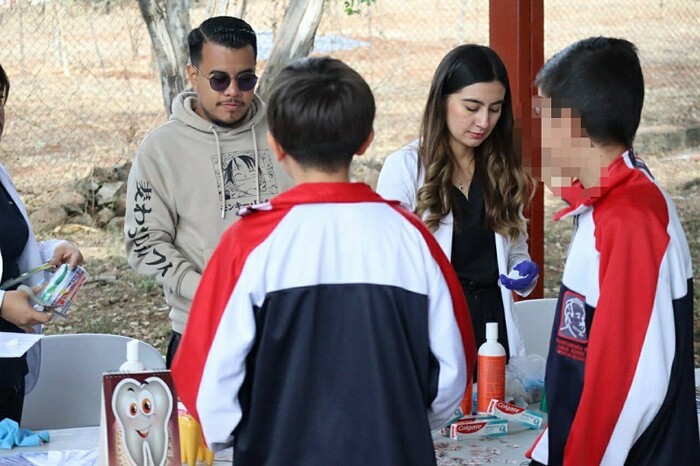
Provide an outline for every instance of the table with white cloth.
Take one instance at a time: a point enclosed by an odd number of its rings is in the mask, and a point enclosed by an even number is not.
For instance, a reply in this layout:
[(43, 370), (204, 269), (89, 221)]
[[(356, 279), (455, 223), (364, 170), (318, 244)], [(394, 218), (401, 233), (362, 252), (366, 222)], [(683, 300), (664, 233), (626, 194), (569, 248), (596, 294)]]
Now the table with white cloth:
[[(41, 464), (81, 466), (91, 466), (96, 464), (99, 427), (72, 428), (49, 430), (50, 442), (38, 447), (17, 447), (11, 450), (0, 450), (0, 465), (16, 464), (21, 465)], [(526, 461), (524, 454), (542, 430), (531, 430), (514, 424), (509, 425), (510, 432), (507, 436), (491, 439), (482, 438), (466, 441), (454, 441), (435, 432), (434, 437), (439, 465), (479, 464), (472, 461), (486, 455), (497, 458), (499, 464), (520, 464)], [(45, 453), (44, 461), (35, 463), (24, 461), (9, 463), (12, 459), (20, 460), (21, 456), (32, 455), (39, 452)], [(213, 465), (231, 464), (231, 449), (218, 456)], [(54, 461), (50, 461), (48, 455), (53, 455)], [(60, 461), (61, 454), (66, 461)], [(198, 462), (199, 466), (204, 465), (204, 462)], [(81, 460), (69, 459), (83, 457)]]
[[(442, 435), (438, 431), (433, 434), (438, 466), (484, 464), (484, 463), (526, 465), (530, 462), (525, 456), (526, 452), (542, 432), (542, 429), (536, 430), (511, 422), (507, 425), (509, 430), (507, 435), (495, 438), (477, 437), (473, 439), (456, 441)], [(49, 430), (50, 442), (39, 447), (17, 447), (11, 450), (0, 450), (0, 466), (13, 465), (49, 464), (53, 466), (69, 465), (74, 466), (92, 466), (96, 463), (99, 434), (99, 426)], [(38, 463), (26, 462), (9, 462), (23, 454), (43, 452), (53, 456), (56, 461)], [(78, 464), (74, 461), (62, 463), (58, 460), (60, 456), (79, 452), (88, 453), (86, 460)], [(215, 465), (231, 464), (232, 449), (217, 454)], [(700, 383), (700, 369), (696, 369), (696, 383)], [(698, 422), (700, 425), (700, 398), (698, 398)], [(530, 405), (531, 410), (536, 405)], [(200, 466), (206, 463), (198, 462)]]
[(438, 466), (489, 464), (502, 464), (525, 465), (529, 464), (530, 460), (526, 458), (525, 454), (537, 438), (543, 432), (543, 428), (536, 430), (509, 421), (508, 426), (508, 434), (500, 437), (476, 437), (466, 440), (454, 440), (444, 436), (437, 432), (432, 435), (436, 449), (437, 462)]
[[(84, 427), (60, 429), (49, 429), (50, 441), (43, 445), (35, 447), (16, 447), (11, 450), (0, 449), (0, 466), (44, 464), (54, 466), (92, 466), (97, 464), (97, 455), (99, 439), (99, 426)], [(218, 453), (213, 464), (217, 466), (224, 465), (232, 465), (232, 449)], [(36, 453), (44, 454), (40, 457), (32, 458)], [(198, 466), (207, 464), (203, 461), (197, 463)]]

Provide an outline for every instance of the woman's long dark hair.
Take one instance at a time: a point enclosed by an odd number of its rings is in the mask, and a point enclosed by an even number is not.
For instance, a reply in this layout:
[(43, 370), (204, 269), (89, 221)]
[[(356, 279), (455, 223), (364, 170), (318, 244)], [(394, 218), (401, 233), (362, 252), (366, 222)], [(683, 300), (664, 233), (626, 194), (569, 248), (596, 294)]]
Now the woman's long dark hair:
[(514, 122), (510, 87), (505, 65), (493, 50), (484, 46), (469, 44), (456, 47), (444, 57), (434, 74), (421, 125), (418, 153), (419, 173), (425, 173), (425, 180), (417, 195), (416, 212), (421, 218), (425, 212), (430, 212), (424, 221), (431, 231), (437, 230), (441, 221), (453, 208), (450, 194), (454, 167), (453, 154), (449, 144), (450, 136), (447, 124), (447, 97), (472, 84), (498, 81), (505, 87), (505, 95), (500, 117), (491, 134), (475, 151), (475, 167), (474, 176), (478, 178), (484, 192), (486, 222), (490, 228), (506, 237), (514, 239), (526, 230), (526, 223), (520, 215), (521, 209), (530, 201), (534, 193), (533, 179), (523, 171), (520, 159), (514, 148), (513, 135)]

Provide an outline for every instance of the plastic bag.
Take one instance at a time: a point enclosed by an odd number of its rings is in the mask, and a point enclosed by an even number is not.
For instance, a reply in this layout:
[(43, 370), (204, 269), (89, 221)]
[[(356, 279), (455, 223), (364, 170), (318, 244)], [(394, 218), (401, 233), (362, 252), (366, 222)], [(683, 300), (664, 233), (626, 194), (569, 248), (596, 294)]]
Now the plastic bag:
[(546, 361), (541, 355), (531, 354), (523, 357), (517, 356), (511, 357), (506, 367), (506, 379), (505, 396), (506, 400), (514, 400), (516, 405), (528, 404), (539, 402), (543, 396)]

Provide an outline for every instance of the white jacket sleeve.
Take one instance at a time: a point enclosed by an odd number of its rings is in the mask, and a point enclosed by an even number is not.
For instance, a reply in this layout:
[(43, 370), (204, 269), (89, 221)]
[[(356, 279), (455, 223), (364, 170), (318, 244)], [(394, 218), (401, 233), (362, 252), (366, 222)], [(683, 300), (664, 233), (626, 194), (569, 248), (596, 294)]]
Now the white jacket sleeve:
[[(527, 241), (528, 237), (526, 233), (521, 233), (519, 237), (515, 240), (510, 240), (510, 246), (507, 259), (508, 263), (507, 265), (509, 274), (513, 270), (516, 265), (527, 260), (531, 260), (529, 253)], [(528, 296), (534, 289), (537, 283), (537, 279), (536, 278), (528, 288), (520, 290), (514, 290), (519, 296)], [(536, 264), (541, 268), (544, 264)], [(520, 214), (522, 218), (522, 212)]]
[(389, 155), (385, 160), (378, 179), (376, 191), (384, 198), (390, 200), (398, 200), (406, 209), (413, 211), (415, 208), (418, 183), (417, 140), (398, 151)]
[(436, 429), (441, 427), (450, 419), (463, 400), (467, 381), (467, 371), (474, 368), (468, 368), (459, 324), (455, 317), (455, 308), (449, 286), (442, 272), (438, 269), (434, 272), (435, 279), (431, 285), (429, 296), (429, 326), (431, 351), (439, 365), (439, 373), (437, 394), (428, 411), (428, 417), (431, 429)]

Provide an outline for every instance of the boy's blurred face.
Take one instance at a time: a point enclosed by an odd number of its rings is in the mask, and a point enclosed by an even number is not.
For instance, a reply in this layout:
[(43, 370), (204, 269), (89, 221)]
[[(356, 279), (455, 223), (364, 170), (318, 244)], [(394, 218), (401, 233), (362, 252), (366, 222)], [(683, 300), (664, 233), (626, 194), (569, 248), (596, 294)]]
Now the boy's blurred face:
[(534, 96), (532, 101), (534, 116), (541, 119), (542, 174), (543, 182), (557, 195), (561, 194), (561, 189), (570, 186), (575, 178), (581, 181), (586, 188), (590, 185), (597, 185), (600, 175), (600, 158), (591, 141), (587, 136), (580, 119), (570, 108), (552, 108), (552, 102), (547, 96)]

